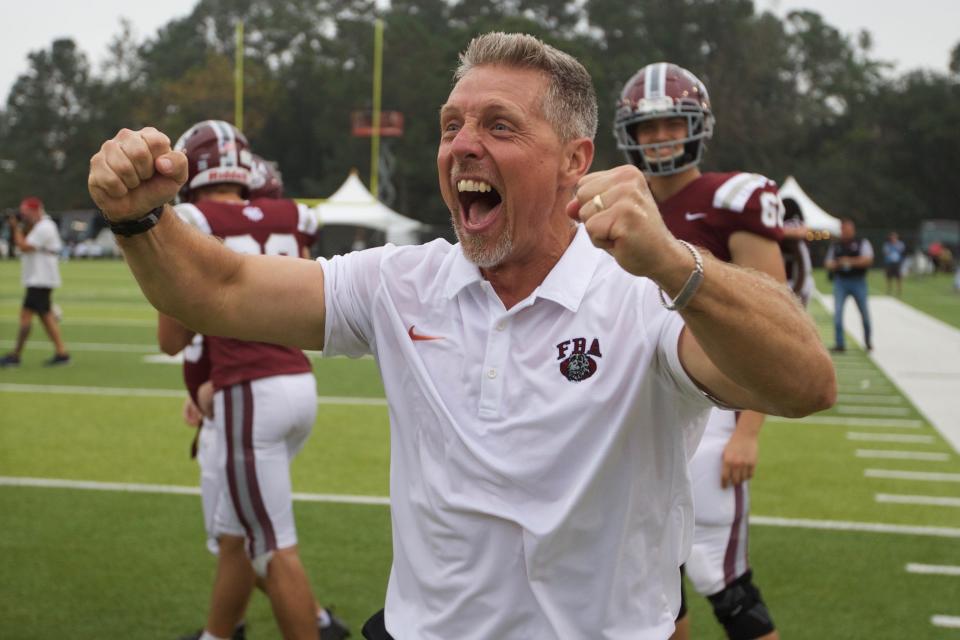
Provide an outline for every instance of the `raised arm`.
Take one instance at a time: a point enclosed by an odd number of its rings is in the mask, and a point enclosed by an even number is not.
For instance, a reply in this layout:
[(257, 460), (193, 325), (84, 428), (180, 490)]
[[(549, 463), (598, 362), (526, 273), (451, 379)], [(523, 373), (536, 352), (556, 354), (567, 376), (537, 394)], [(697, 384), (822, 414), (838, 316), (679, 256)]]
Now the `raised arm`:
[(155, 227), (131, 237), (118, 236), (118, 242), (141, 289), (153, 306), (196, 332), (316, 349), (322, 348), (325, 318), (322, 269), (318, 263), (286, 257), (241, 255), (226, 248), (217, 240), (182, 223), (169, 205), (187, 176), (186, 156), (171, 149), (169, 138), (154, 128), (146, 128), (136, 132), (123, 129), (92, 157), (88, 185), (92, 198), (108, 220), (114, 223), (136, 220), (160, 206), (164, 211)]
[[(681, 312), (687, 325), (680, 344), (680, 360), (693, 378), (719, 399), (731, 405), (777, 415), (801, 416), (830, 407), (836, 398), (836, 380), (831, 361), (814, 326), (787, 288), (758, 272), (731, 265), (704, 254), (704, 278), (701, 287)], [(671, 298), (680, 292), (694, 268), (694, 256), (667, 231), (641, 172), (631, 165), (589, 175), (581, 180), (576, 198), (571, 202), (567, 213), (582, 220), (595, 244), (611, 253), (625, 271), (655, 280)], [(782, 375), (783, 362), (791, 362), (791, 376)]]

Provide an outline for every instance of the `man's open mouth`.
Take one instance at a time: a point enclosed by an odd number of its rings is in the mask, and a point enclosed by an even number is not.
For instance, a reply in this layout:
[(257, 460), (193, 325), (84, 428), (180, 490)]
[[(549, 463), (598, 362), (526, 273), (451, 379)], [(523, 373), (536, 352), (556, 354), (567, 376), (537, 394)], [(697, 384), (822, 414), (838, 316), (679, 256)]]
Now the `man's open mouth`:
[(473, 233), (482, 232), (493, 224), (501, 210), (502, 200), (500, 193), (489, 183), (482, 180), (468, 179), (461, 179), (456, 183), (460, 206), (461, 219), (466, 230)]

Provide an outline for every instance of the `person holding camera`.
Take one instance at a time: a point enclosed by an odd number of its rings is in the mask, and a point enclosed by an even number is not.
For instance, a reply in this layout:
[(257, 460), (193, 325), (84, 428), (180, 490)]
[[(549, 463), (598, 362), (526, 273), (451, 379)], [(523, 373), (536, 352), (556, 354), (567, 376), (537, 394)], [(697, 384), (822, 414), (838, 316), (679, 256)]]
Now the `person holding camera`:
[(20, 313), (18, 333), (14, 350), (0, 359), (0, 367), (19, 367), (21, 354), (30, 332), (34, 315), (38, 315), (55, 348), (55, 354), (43, 364), (48, 366), (68, 364), (71, 360), (62, 339), (57, 319), (52, 307), (51, 298), (52, 290), (60, 286), (59, 259), (62, 243), (56, 224), (45, 212), (42, 201), (35, 197), (28, 197), (21, 202), (19, 208), (20, 216), (27, 228), (26, 234), (21, 227), (17, 216), (8, 216), (8, 222), (11, 228), (11, 242), (20, 252), (22, 260), (22, 282), (26, 292)]

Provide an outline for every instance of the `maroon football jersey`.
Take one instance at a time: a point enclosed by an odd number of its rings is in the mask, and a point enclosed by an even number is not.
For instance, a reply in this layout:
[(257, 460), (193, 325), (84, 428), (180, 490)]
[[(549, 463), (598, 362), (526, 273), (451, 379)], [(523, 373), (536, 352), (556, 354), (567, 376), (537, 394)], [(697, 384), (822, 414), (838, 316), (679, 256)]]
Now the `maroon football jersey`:
[(189, 395), (195, 404), (199, 405), (198, 398), (198, 390), (201, 385), (209, 380), (211, 375), (211, 364), (209, 354), (209, 350), (205, 348), (205, 343), (203, 335), (197, 334), (183, 352), (184, 357), (182, 370), (184, 382)]
[[(191, 204), (178, 204), (176, 209), (181, 218), (201, 230), (221, 238), (227, 247), (240, 253), (251, 254), (282, 255), (299, 257), (301, 249), (313, 241), (320, 225), (315, 211), (289, 200), (279, 199), (259, 199), (243, 203), (221, 202), (206, 200)], [(210, 377), (216, 390), (242, 382), (270, 376), (310, 372), (311, 368), (309, 361), (302, 351), (294, 348), (259, 342), (250, 342), (206, 335), (205, 344), (211, 363)]]
[(776, 183), (759, 174), (734, 172), (730, 173), (705, 173), (666, 201), (658, 204), (666, 226), (678, 238), (704, 248), (719, 259), (730, 262), (729, 238), (736, 231), (746, 231), (778, 242), (782, 239), (784, 208), (778, 195)]

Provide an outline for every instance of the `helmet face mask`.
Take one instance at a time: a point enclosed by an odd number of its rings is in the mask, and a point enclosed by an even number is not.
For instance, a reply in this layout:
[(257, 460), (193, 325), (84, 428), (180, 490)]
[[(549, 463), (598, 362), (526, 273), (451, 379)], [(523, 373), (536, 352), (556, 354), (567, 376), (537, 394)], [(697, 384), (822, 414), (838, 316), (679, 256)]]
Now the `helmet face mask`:
[(255, 154), (253, 154), (250, 176), (250, 199), (254, 200), (259, 198), (278, 199), (283, 197), (283, 186), (282, 175), (274, 163), (266, 160)]
[(220, 120), (208, 120), (192, 125), (178, 140), (174, 147), (188, 157), (188, 179), (179, 192), (179, 200), (186, 202), (192, 201), (195, 189), (216, 184), (235, 184), (240, 186), (245, 198), (250, 191), (252, 156), (248, 142), (243, 133), (228, 123)]
[[(649, 175), (664, 176), (682, 172), (699, 164), (706, 148), (706, 141), (712, 137), (714, 121), (706, 88), (692, 73), (676, 65), (665, 63), (654, 63), (639, 70), (624, 86), (615, 116), (614, 131), (618, 148), (624, 151), (627, 160)], [(682, 118), (686, 120), (686, 135), (680, 139), (644, 144), (638, 144), (635, 133), (641, 123), (666, 118)], [(661, 154), (662, 149), (670, 149), (682, 145), (682, 151), (669, 155)]]

